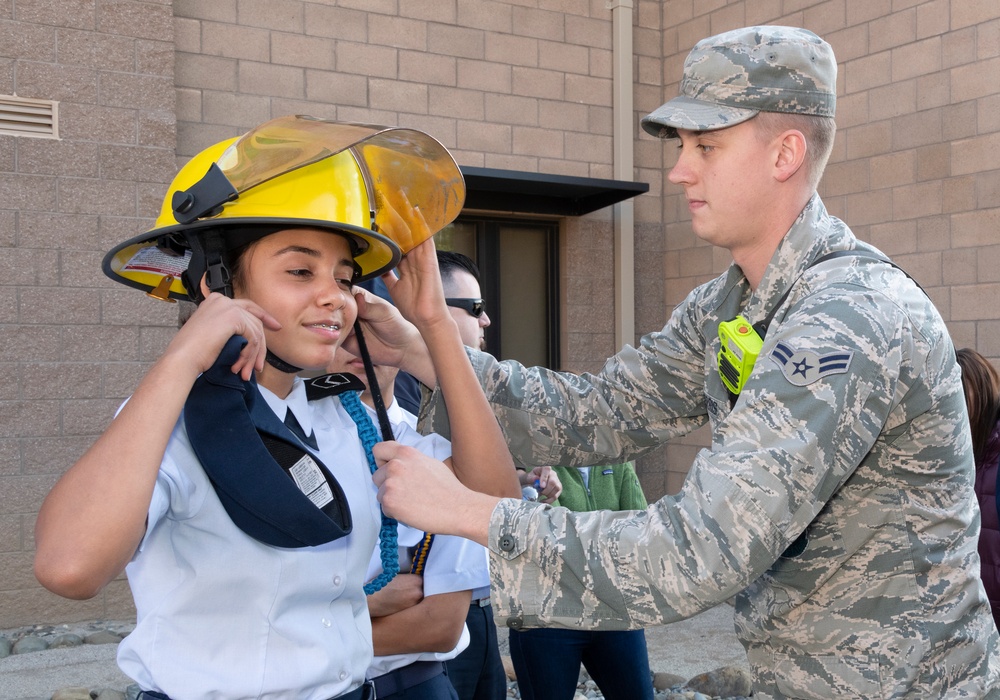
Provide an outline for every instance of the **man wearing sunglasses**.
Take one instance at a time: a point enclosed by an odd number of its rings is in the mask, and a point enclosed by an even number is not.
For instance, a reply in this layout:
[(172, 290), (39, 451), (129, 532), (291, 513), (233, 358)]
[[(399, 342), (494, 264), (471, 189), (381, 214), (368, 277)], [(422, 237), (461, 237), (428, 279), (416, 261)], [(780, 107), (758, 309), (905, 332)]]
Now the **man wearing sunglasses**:
[[(466, 625), (470, 633), (470, 645), (458, 656), (445, 662), (449, 675), (461, 700), (502, 700), (507, 694), (506, 678), (499, 651), (497, 632), (490, 605), (490, 589), (488, 577), (484, 577), (479, 587), (472, 591), (472, 601), (466, 619)], [(467, 346), (481, 350), (486, 349), (485, 330), (491, 323), (481, 295), (479, 269), (473, 260), (460, 253), (438, 250), (438, 263), (447, 305), (458, 326), (462, 342)], [(483, 555), (488, 562), (488, 556), (484, 548)]]
[(448, 251), (438, 251), (438, 262), (447, 304), (450, 308), (453, 317), (459, 325), (460, 334), (465, 345), (482, 351), (486, 348), (485, 329), (492, 324), (486, 311), (481, 292), (478, 267), (470, 258), (460, 253)]
[[(472, 591), (472, 601), (466, 621), (471, 637), (469, 645), (462, 653), (446, 662), (448, 674), (461, 700), (501, 700), (506, 697), (506, 677), (500, 656), (497, 633), (490, 604), (489, 579), (484, 577), (480, 587)], [(458, 326), (463, 343), (467, 346), (481, 350), (486, 349), (485, 330), (491, 323), (481, 295), (479, 268), (473, 260), (461, 253), (438, 250), (437, 255), (445, 300)], [(546, 467), (518, 473), (522, 486), (533, 485), (539, 490), (539, 502), (550, 503), (555, 500), (562, 488), (561, 481)], [(483, 549), (484, 557), (489, 558)]]

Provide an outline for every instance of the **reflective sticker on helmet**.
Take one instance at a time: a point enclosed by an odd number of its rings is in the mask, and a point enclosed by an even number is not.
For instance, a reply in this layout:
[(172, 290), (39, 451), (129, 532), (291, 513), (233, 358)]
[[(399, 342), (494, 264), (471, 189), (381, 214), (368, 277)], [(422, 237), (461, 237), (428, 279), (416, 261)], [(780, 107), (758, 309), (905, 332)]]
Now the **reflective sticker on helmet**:
[(192, 253), (188, 249), (183, 256), (168, 255), (154, 246), (147, 246), (139, 249), (121, 269), (121, 272), (130, 271), (140, 271), (179, 277), (188, 267)]

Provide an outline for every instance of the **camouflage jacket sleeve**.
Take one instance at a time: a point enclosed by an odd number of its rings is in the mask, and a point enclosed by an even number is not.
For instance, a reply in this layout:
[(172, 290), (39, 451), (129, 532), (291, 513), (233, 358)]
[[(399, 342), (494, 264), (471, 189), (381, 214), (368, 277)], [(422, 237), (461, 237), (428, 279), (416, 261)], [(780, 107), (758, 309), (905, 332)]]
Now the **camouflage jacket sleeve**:
[[(645, 511), (577, 513), (505, 501), (494, 512), (489, 531), (496, 613), (511, 626), (555, 625), (582, 628), (638, 627), (682, 619), (729, 598), (763, 575), (815, 520), (808, 557), (823, 557), (825, 525), (819, 513), (858, 466), (867, 460), (880, 469), (879, 452), (872, 449), (884, 429), (898, 429), (927, 406), (899, 406), (907, 394), (921, 405), (930, 400), (919, 385), (932, 351), (936, 356), (931, 365), (945, 366), (942, 354), (951, 350), (946, 336), (926, 339), (890, 290), (907, 285), (906, 295), (922, 295), (901, 273), (882, 264), (874, 281), (870, 263), (826, 263), (807, 273), (772, 324), (753, 375), (730, 413), (726, 400), (702, 374), (700, 387), (713, 415), (712, 448), (698, 453), (681, 493), (663, 498)], [(836, 572), (827, 565), (796, 579), (795, 585), (816, 586)], [(953, 434), (927, 435), (928, 446), (946, 444)]]
[[(711, 339), (706, 339), (704, 328), (714, 337), (716, 330), (705, 320), (712, 315), (711, 301), (721, 287), (730, 291), (735, 284), (726, 275), (692, 292), (688, 299), (676, 308), (664, 329), (644, 336), (637, 347), (627, 346), (606, 362), (599, 374), (568, 374), (537, 367), (527, 368), (512, 360), (498, 361), (487, 353), (468, 350), (471, 361), (501, 426), (516, 464), (523, 466), (551, 465), (576, 466), (616, 463), (631, 460), (674, 437), (685, 434), (704, 424), (707, 418), (704, 392), (706, 348)], [(420, 431), (449, 435), (448, 418), (439, 390), (429, 397), (425, 394), (421, 415)]]

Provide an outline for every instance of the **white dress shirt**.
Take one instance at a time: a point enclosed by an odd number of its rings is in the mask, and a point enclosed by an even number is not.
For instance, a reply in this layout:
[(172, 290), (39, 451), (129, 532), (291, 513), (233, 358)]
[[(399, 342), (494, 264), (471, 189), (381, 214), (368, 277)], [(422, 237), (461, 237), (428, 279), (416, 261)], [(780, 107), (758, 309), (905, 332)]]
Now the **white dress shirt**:
[[(483, 547), (464, 538), (438, 535), (434, 539), (423, 572), (424, 596), (470, 590), (489, 579)], [(444, 661), (455, 657), (468, 646), (470, 637), (467, 627), (463, 624), (462, 636), (455, 648), (447, 652), (429, 652), (376, 656), (368, 670), (368, 677), (373, 678), (418, 661)], [(412, 563), (413, 550), (423, 538), (424, 532), (399, 523), (397, 527), (400, 570), (407, 573)], [(416, 417), (404, 410), (394, 401), (386, 410), (397, 440), (411, 439), (415, 434)], [(380, 554), (377, 547), (369, 564), (367, 575), (369, 580), (382, 572)], [(433, 457), (443, 460), (451, 455), (450, 442), (435, 434), (426, 437), (440, 441), (443, 451)]]
[[(327, 700), (360, 685), (372, 658), (371, 629), (363, 587), (366, 569), (376, 542), (380, 514), (367, 461), (353, 421), (335, 397), (307, 403), (303, 384), (299, 379), (285, 401), (261, 387), (261, 394), (280, 419), (289, 405), (307, 434), (314, 430), (319, 448), (317, 454), (335, 476), (347, 497), (353, 520), (352, 534), (321, 546), (290, 549), (272, 547), (251, 539), (231, 522), (193, 452), (182, 419), (178, 423), (167, 446), (149, 508), (147, 532), (132, 562), (126, 568), (137, 610), (137, 627), (119, 646), (118, 665), (145, 690), (160, 691), (177, 700), (247, 698)], [(400, 440), (432, 455), (437, 441), (412, 434)]]

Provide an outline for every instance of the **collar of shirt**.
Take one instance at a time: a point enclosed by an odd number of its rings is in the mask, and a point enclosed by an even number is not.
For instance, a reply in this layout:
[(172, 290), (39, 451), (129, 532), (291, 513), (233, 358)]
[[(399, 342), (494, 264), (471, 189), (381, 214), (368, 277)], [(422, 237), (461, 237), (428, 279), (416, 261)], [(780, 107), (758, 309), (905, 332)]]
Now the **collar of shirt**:
[[(415, 429), (416, 423), (416, 417), (403, 409), (394, 398), (391, 404), (386, 407), (386, 413), (391, 424), (396, 432), (395, 428), (401, 424), (405, 424)], [(363, 404), (377, 426), (377, 418), (374, 409), (366, 404)]]
[(829, 214), (819, 195), (814, 194), (779, 244), (757, 288), (750, 296), (743, 309), (743, 315), (752, 322), (763, 320), (790, 287), (796, 283), (805, 271), (817, 259), (830, 251), (853, 248), (857, 244), (855, 237), (843, 222)]
[(296, 376), (291, 390), (285, 399), (281, 399), (269, 390), (259, 385), (258, 386), (260, 393), (279, 419), (283, 421), (287, 410), (291, 410), (306, 436), (314, 434), (312, 415), (307, 399), (304, 382)]

